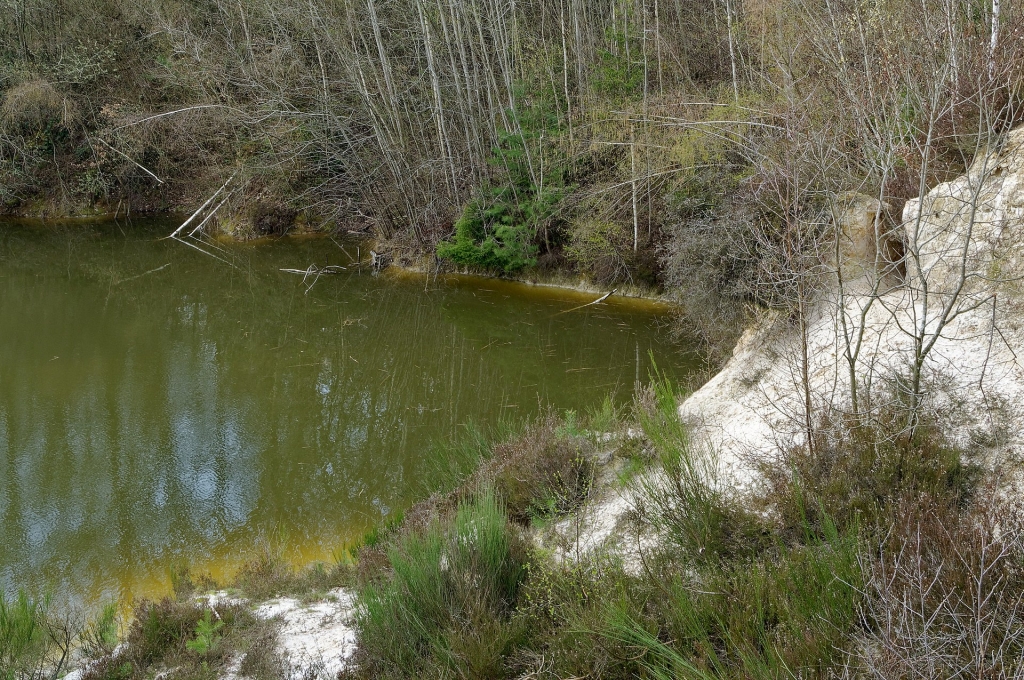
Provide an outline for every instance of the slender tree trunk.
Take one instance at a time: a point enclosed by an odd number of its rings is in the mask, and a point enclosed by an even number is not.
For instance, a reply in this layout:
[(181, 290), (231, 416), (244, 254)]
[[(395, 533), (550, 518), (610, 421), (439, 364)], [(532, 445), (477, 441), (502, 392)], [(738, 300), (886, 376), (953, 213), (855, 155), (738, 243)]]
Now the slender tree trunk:
[(734, 42), (733, 20), (731, 0), (724, 0), (727, 27), (728, 43), (730, 58), (732, 81), (734, 92), (734, 98), (737, 103), (739, 101), (736, 53)]
[(633, 220), (633, 251), (635, 255), (638, 251), (638, 192), (635, 142), (635, 132), (634, 123), (631, 118), (629, 122), (630, 128), (630, 143), (631, 177), (632, 210)]
[(994, 77), (995, 72), (997, 51), (999, 41), (1000, 25), (1001, 0), (992, 0), (991, 15), (991, 32), (989, 50), (989, 75), (990, 79)]

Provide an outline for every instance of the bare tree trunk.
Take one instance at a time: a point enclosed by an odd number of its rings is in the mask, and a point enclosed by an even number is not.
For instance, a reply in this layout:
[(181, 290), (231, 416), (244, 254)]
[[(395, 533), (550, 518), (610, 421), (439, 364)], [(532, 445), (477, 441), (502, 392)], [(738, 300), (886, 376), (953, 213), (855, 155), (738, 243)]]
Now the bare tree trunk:
[(991, 13), (991, 34), (989, 48), (989, 75), (990, 79), (994, 76), (996, 64), (996, 55), (999, 41), (1001, 0), (992, 0)]
[(733, 21), (731, 0), (724, 0), (726, 16), (728, 40), (734, 97), (735, 101), (739, 101), (736, 53), (734, 42)]
[(633, 229), (633, 251), (635, 255), (638, 251), (638, 234), (639, 230), (638, 215), (638, 195), (637, 176), (635, 142), (635, 131), (633, 119), (631, 117), (629, 121), (630, 129), (630, 149), (631, 171), (631, 186)]
[(454, 161), (446, 128), (444, 109), (439, 79), (434, 59), (433, 42), (428, 21), (423, 8), (422, 2), (418, 0), (417, 5), (421, 26), (432, 87), (435, 101), (436, 123), (441, 153), (445, 154), (450, 174), (449, 178), (451, 195), (454, 200), (457, 196), (457, 177), (454, 165)]

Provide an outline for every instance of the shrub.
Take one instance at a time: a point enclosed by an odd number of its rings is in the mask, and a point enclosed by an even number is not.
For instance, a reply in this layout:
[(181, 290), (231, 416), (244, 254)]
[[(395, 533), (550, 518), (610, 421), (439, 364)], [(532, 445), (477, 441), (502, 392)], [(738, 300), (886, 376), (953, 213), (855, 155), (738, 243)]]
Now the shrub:
[(934, 502), (914, 503), (899, 509), (900, 518), (876, 549), (861, 557), (867, 581), (863, 620), (864, 638), (858, 657), (867, 677), (882, 679), (912, 677), (981, 678), (1019, 678), (1024, 671), (1024, 569), (1024, 528), (1019, 511), (1007, 508), (995, 487), (987, 487), (961, 516)]
[(13, 87), (7, 91), (0, 106), (1, 119), (10, 129), (31, 134), (44, 129), (48, 126), (61, 123), (64, 119), (66, 109), (64, 100), (51, 83), (41, 79), (35, 79)]
[(194, 638), (186, 642), (186, 648), (191, 651), (201, 656), (205, 655), (213, 649), (221, 637), (221, 629), (225, 626), (222, 620), (213, 621), (211, 617), (211, 611), (207, 608), (203, 613), (202, 618), (196, 623)]
[(45, 634), (43, 622), (45, 603), (33, 599), (24, 591), (20, 591), (15, 599), (7, 600), (0, 592), (0, 680), (13, 680), (20, 677), (22, 672), (32, 668), (44, 653), (43, 639)]
[(532, 425), (520, 436), (495, 445), (491, 459), (484, 464), (476, 475), (475, 482), (479, 485), (490, 483), (503, 500), (511, 518), (520, 523), (562, 515), (579, 508), (589, 495), (594, 474), (593, 445), (584, 437), (564, 430), (554, 415), (549, 413)]
[(768, 560), (740, 561), (695, 574), (682, 574), (666, 580), (666, 586), (649, 582), (645, 586), (650, 599), (646, 607), (629, 601), (607, 605), (601, 636), (626, 646), (626, 653), (639, 661), (639, 668), (655, 678), (823, 677), (842, 660), (857, 622), (861, 586), (856, 535), (842, 538), (833, 534), (833, 542), (784, 551)]
[(524, 221), (513, 203), (507, 202), (506, 192), (497, 192), (492, 198), (493, 202), (486, 206), (478, 201), (471, 201), (456, 224), (454, 240), (440, 243), (437, 247), (438, 256), (461, 265), (501, 271), (510, 274), (535, 264), (537, 247), (532, 243), (536, 231), (529, 222)]
[(510, 274), (535, 265), (538, 248), (536, 241), (543, 230), (543, 238), (550, 248), (549, 223), (554, 219), (556, 206), (568, 190), (564, 183), (561, 169), (556, 163), (553, 171), (541, 161), (535, 165), (545, 155), (544, 135), (557, 136), (559, 129), (558, 115), (545, 95), (537, 96), (538, 92), (527, 92), (525, 85), (518, 85), (516, 95), (521, 104), (508, 112), (519, 123), (520, 131), (512, 133), (498, 132), (498, 145), (493, 148), (489, 163), (504, 171), (505, 181), (481, 187), (478, 197), (468, 203), (455, 225), (455, 232), (452, 239), (437, 244), (436, 254), (457, 264)]
[(389, 573), (383, 574), (377, 583), (365, 583), (359, 593), (357, 616), (360, 644), (358, 655), (362, 670), (371, 674), (411, 676), (430, 666), (467, 671), (474, 668), (471, 677), (485, 677), (496, 669), (515, 635), (508, 624), (523, 577), (527, 550), (516, 532), (509, 525), (504, 509), (492, 492), (483, 492), (474, 499), (461, 505), (450, 523), (435, 522), (425, 529), (395, 536), (387, 551)]
[(131, 659), (138, 668), (144, 668), (167, 657), (184, 652), (188, 641), (203, 615), (203, 608), (196, 602), (179, 603), (167, 597), (158, 602), (143, 600), (135, 612), (135, 617), (126, 639)]
[(921, 504), (942, 506), (953, 511), (954, 516), (969, 504), (981, 477), (981, 468), (964, 460), (966, 451), (950, 442), (937, 422), (922, 422), (912, 435), (907, 432), (901, 414), (895, 411), (882, 411), (859, 421), (836, 411), (825, 411), (815, 429), (812, 446), (798, 446), (785, 451), (780, 459), (762, 461), (760, 467), (767, 484), (763, 503), (777, 514), (785, 534), (800, 541), (807, 525), (817, 535), (822, 535), (824, 521), (833, 521), (843, 528), (856, 524), (874, 532), (886, 532), (905, 507)]

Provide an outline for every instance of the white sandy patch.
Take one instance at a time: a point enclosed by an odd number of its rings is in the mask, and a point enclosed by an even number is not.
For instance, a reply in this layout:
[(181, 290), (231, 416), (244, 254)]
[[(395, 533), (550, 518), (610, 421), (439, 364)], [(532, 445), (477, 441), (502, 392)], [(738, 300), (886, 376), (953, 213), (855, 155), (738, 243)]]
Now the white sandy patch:
[(354, 595), (343, 589), (337, 589), (330, 592), (327, 599), (304, 605), (298, 600), (291, 598), (280, 598), (263, 603), (255, 611), (256, 616), (263, 619), (275, 619), (281, 622), (278, 638), (278, 650), (288, 665), (293, 675), (304, 677), (313, 671), (325, 678), (333, 678), (343, 669), (356, 650), (356, 635), (351, 619), (354, 609)]

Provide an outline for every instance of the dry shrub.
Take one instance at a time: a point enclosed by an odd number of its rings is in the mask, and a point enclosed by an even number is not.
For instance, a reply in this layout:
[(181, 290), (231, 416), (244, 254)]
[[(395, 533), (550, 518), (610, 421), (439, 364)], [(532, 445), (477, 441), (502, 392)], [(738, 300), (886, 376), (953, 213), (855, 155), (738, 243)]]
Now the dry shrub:
[(49, 123), (56, 122), (66, 126), (72, 121), (72, 107), (48, 81), (41, 79), (33, 79), (11, 88), (5, 94), (0, 109), (5, 126), (21, 131), (34, 132), (44, 129)]
[(911, 433), (905, 427), (905, 413), (879, 412), (861, 422), (831, 411), (822, 417), (811, 446), (796, 447), (762, 467), (766, 481), (765, 508), (777, 517), (782, 538), (791, 543), (812, 541), (838, 526), (845, 533), (859, 534), (862, 544), (859, 560), (863, 582), (859, 642), (848, 661), (858, 677), (889, 678), (1020, 678), (1024, 672), (1024, 524), (1018, 506), (999, 491), (997, 471), (986, 474), (969, 460), (970, 451), (952, 444), (937, 422), (924, 422)]
[(253, 210), (251, 219), (253, 227), (258, 234), (263, 235), (279, 236), (287, 233), (294, 223), (298, 212), (288, 207), (261, 202), (257, 204)]
[(176, 599), (183, 602), (189, 600), (196, 594), (216, 590), (219, 586), (209, 573), (195, 573), (188, 563), (180, 563), (171, 566), (170, 577), (172, 589)]
[[(175, 677), (191, 677), (195, 674), (205, 677), (223, 666), (235, 655), (237, 636), (268, 634), (269, 629), (261, 627), (246, 605), (219, 604), (214, 611), (194, 600), (181, 602), (166, 597), (159, 601), (143, 600), (136, 609), (133, 622), (119, 652), (108, 656), (88, 668), (83, 680), (127, 680), (152, 676), (154, 669), (161, 666), (176, 667)], [(204, 646), (194, 644), (204, 635)]]
[(878, 552), (861, 566), (868, 578), (863, 618), (867, 633), (858, 659), (871, 678), (1019, 678), (1024, 676), (1024, 537), (1020, 513), (1000, 500), (993, 484), (983, 488), (968, 511), (958, 515), (948, 507), (935, 503), (904, 504)]
[(830, 410), (823, 413), (816, 427), (812, 446), (797, 446), (785, 451), (781, 457), (759, 462), (759, 466), (766, 483), (762, 502), (781, 521), (783, 534), (799, 541), (809, 531), (820, 536), (827, 525), (833, 523), (844, 529), (857, 525), (867, 530), (884, 532), (897, 518), (901, 508), (920, 503), (949, 508), (954, 514), (969, 504), (981, 475), (981, 469), (967, 460), (967, 452), (949, 440), (937, 422), (924, 422), (911, 434), (905, 429), (905, 415), (895, 411), (878, 413), (858, 422), (847, 414)]
[(158, 602), (143, 601), (136, 611), (134, 619), (126, 640), (129, 658), (140, 668), (144, 668), (155, 662), (174, 655), (183, 654), (186, 650), (185, 643), (190, 639), (197, 624), (203, 617), (203, 608), (196, 602), (179, 603), (167, 597)]
[(258, 600), (273, 597), (289, 589), (296, 577), (295, 573), (277, 552), (267, 549), (263, 549), (258, 557), (245, 563), (236, 575), (235, 580), (236, 585), (248, 595)]
[(590, 491), (594, 470), (592, 444), (582, 437), (574, 436), (563, 429), (555, 415), (550, 412), (518, 437), (495, 446), (492, 458), (484, 464), (471, 481), (471, 485), (482, 486), (489, 483), (502, 498), (511, 519), (521, 523), (529, 522), (533, 518), (554, 516), (567, 513), (579, 507), (586, 499)]
[(277, 644), (277, 632), (273, 627), (265, 626), (259, 630), (257, 634), (253, 636), (251, 642), (239, 668), (239, 674), (243, 677), (255, 680), (276, 680), (282, 677), (286, 677), (284, 665), (276, 652)]

